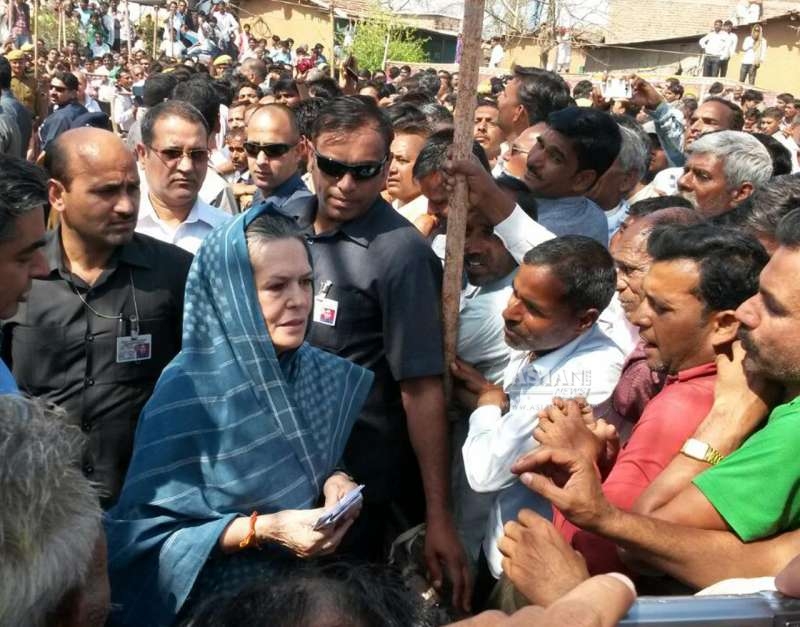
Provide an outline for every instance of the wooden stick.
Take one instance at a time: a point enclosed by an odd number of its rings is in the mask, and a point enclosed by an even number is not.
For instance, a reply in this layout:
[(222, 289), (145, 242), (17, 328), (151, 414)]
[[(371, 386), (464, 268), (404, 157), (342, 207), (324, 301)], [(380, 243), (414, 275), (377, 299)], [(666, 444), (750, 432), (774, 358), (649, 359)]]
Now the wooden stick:
[[(443, 288), (443, 314), (445, 369), (445, 391), (449, 401), (452, 389), (450, 366), (457, 354), (458, 327), (463, 271), (463, 255), (468, 208), (468, 191), (464, 177), (459, 176), (449, 204)], [(465, 0), (463, 30), (463, 49), (459, 72), (459, 87), (454, 118), (453, 160), (469, 159), (472, 153), (474, 121), (481, 49), (480, 45), (484, 7), (484, 0)]]
[(153, 45), (153, 49), (152, 58), (155, 59), (159, 58), (157, 42), (158, 20), (159, 9), (158, 5), (154, 5), (154, 14)]

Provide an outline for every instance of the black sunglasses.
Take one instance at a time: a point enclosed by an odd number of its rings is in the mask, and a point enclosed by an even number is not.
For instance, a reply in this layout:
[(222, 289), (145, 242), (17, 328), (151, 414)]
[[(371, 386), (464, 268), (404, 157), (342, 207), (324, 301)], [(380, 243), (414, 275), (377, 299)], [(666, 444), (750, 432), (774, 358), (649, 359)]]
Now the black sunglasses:
[(353, 165), (341, 162), (324, 156), (314, 149), (317, 164), (320, 170), (325, 174), (333, 177), (339, 179), (343, 178), (349, 172), (355, 180), (367, 180), (373, 178), (380, 173), (388, 159), (388, 154), (380, 162), (367, 162)]
[(243, 145), (246, 152), (250, 157), (255, 158), (262, 152), (269, 158), (276, 158), (284, 155), (297, 144), (276, 143), (261, 144), (247, 141)]

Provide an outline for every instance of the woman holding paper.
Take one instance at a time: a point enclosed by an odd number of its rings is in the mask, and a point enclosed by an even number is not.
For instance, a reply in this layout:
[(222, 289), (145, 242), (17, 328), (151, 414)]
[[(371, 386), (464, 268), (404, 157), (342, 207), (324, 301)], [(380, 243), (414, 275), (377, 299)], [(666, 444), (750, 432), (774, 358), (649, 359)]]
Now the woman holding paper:
[(311, 257), (292, 220), (270, 212), (268, 207), (259, 207), (216, 229), (206, 238), (195, 259), (187, 281), (182, 350), (166, 368), (140, 418), (130, 467), (118, 504), (108, 513), (107, 527), (112, 595), (112, 624), (169, 625), (202, 600), (218, 592), (233, 591), (299, 559), (333, 552), (359, 512), (351, 508), (337, 523), (315, 531), (318, 519), (356, 485), (346, 474), (335, 471), (351, 429), (371, 386), (371, 372), (303, 343), (313, 301)]

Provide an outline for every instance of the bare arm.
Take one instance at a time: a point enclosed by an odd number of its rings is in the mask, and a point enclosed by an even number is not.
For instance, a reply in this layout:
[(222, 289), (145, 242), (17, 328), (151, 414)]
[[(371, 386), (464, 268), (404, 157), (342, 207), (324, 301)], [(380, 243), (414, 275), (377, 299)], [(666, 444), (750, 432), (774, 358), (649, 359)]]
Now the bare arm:
[(694, 587), (701, 588), (726, 578), (774, 575), (800, 550), (800, 532), (793, 532), (768, 540), (745, 544), (729, 531), (703, 529), (620, 510), (609, 503), (603, 495), (599, 480), (591, 462), (571, 451), (542, 447), (521, 459), (514, 467), (523, 483), (549, 500), (575, 525), (608, 538), (626, 550), (636, 563), (656, 568)]

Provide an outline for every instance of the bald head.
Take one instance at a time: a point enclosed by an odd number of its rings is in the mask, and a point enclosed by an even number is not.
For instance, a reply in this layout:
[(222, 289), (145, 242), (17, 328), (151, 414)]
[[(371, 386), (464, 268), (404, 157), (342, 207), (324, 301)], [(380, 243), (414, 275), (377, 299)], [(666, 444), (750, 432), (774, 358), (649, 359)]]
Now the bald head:
[(271, 143), (293, 143), (299, 140), (299, 129), (294, 112), (288, 107), (282, 104), (272, 103), (257, 108), (247, 122), (248, 141), (255, 141), (259, 143), (266, 143), (256, 139), (251, 139), (251, 135), (270, 134), (276, 134), (285, 138), (280, 142), (275, 141)]
[(51, 178), (68, 187), (75, 175), (81, 170), (99, 167), (109, 163), (130, 163), (134, 161), (133, 155), (120, 138), (112, 132), (91, 127), (81, 127), (64, 132), (49, 144), (45, 156), (44, 164)]

